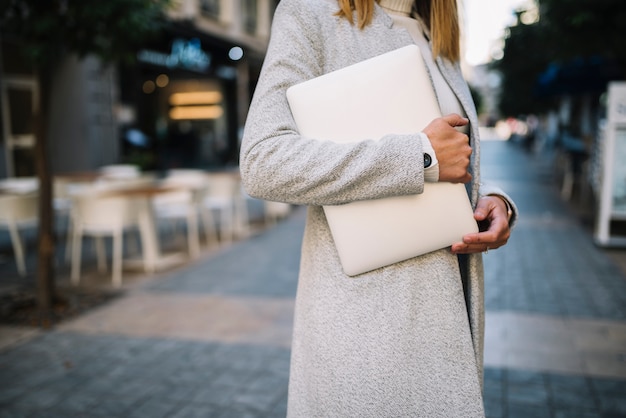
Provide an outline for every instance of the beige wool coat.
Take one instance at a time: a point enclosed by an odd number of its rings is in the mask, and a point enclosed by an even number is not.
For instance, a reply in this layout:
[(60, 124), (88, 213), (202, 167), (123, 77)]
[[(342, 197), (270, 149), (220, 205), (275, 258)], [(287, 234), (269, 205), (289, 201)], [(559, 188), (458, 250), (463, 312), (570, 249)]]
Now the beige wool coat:
[[(281, 0), (274, 18), (269, 48), (249, 112), (241, 149), (240, 167), (245, 189), (253, 197), (308, 206), (295, 311), (289, 391), (288, 416), (305, 418), (390, 417), (468, 418), (484, 416), (481, 390), (484, 323), (482, 256), (478, 254), (459, 258), (444, 249), (354, 277), (344, 275), (321, 206), (423, 192), (424, 179), (423, 152), (417, 135), (389, 135), (377, 141), (366, 140), (351, 144), (338, 144), (299, 135), (284, 94), (289, 86), (412, 43), (412, 38), (406, 30), (394, 27), (392, 19), (377, 5), (372, 23), (362, 31), (336, 15), (338, 8), (336, 0)], [(468, 87), (457, 65), (438, 59), (437, 64), (443, 76), (459, 99), (470, 120), (470, 138), (473, 149), (471, 166), (474, 181), (467, 187), (474, 205), (480, 195), (503, 192), (480, 184), (478, 121)]]

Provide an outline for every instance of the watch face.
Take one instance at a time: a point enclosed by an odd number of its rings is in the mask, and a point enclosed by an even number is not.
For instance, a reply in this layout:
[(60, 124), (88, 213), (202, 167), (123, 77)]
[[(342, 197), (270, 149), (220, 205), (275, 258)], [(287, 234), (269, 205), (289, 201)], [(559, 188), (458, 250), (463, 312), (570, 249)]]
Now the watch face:
[(431, 166), (432, 160), (430, 155), (426, 153), (424, 153), (424, 168), (427, 168)]

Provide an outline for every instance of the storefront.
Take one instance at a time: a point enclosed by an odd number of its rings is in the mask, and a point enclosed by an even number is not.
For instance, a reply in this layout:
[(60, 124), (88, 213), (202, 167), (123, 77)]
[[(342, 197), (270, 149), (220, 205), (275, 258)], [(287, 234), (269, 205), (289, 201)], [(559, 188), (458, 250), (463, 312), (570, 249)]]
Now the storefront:
[(121, 154), (124, 161), (138, 164), (145, 169), (156, 170), (165, 170), (173, 168), (195, 168), (216, 169), (237, 165), (240, 138), (251, 93), (249, 74), (256, 71), (253, 67), (260, 67), (261, 60), (247, 55), (244, 47), (182, 27), (171, 26), (162, 36), (138, 52), (136, 65), (120, 69), (120, 105), (116, 113), (120, 128)]
[[(52, 74), (47, 132), (47, 139), (51, 170), (55, 173), (85, 172), (95, 170), (104, 165), (122, 163), (135, 163), (145, 170), (163, 171), (172, 168), (221, 169), (238, 166), (239, 146), (252, 93), (264, 58), (269, 22), (265, 12), (260, 15), (258, 28), (249, 24), (257, 14), (239, 14), (229, 2), (222, 2), (223, 9), (215, 17), (205, 9), (183, 8), (174, 14), (164, 30), (145, 44), (132, 63), (106, 64), (95, 56), (80, 57), (73, 55), (64, 56), (51, 68)], [(34, 71), (22, 57), (19, 40), (0, 39), (0, 177), (34, 176), (34, 118), (40, 90)], [(245, 27), (238, 19), (247, 15)], [(250, 10), (261, 7), (255, 4)]]

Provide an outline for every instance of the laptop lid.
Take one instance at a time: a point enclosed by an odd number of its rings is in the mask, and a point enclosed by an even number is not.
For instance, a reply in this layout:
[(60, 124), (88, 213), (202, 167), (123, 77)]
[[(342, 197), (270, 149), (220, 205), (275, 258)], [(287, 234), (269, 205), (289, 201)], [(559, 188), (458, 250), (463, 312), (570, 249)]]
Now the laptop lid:
[[(378, 139), (387, 134), (412, 134), (420, 131), (434, 119), (441, 116), (435, 93), (418, 46), (409, 45), (290, 87), (286, 94), (292, 113), (300, 134), (311, 138), (341, 142), (353, 142), (368, 139)], [(464, 185), (447, 183), (426, 183), (422, 194), (396, 197), (323, 207), (345, 273), (353, 276), (446, 247), (461, 240), (463, 235), (478, 230), (471, 205)]]

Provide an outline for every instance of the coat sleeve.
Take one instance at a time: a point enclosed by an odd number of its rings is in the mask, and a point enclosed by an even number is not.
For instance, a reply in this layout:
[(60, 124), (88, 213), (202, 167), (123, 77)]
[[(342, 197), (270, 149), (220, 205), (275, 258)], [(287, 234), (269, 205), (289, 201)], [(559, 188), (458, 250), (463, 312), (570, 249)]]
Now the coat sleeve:
[(240, 158), (240, 167), (244, 187), (251, 196), (263, 199), (308, 205), (332, 205), (364, 200), (419, 193), (423, 192), (423, 154), (419, 135), (389, 135), (377, 141), (365, 139), (357, 143), (342, 144), (301, 136), (298, 132), (290, 111), (286, 96), (286, 88), (322, 74), (328, 51), (323, 49), (326, 42), (336, 42), (323, 37), (338, 35), (328, 34), (328, 25), (338, 23), (326, 1), (294, 0), (283, 0), (279, 4), (274, 17), (269, 47), (245, 125)]

